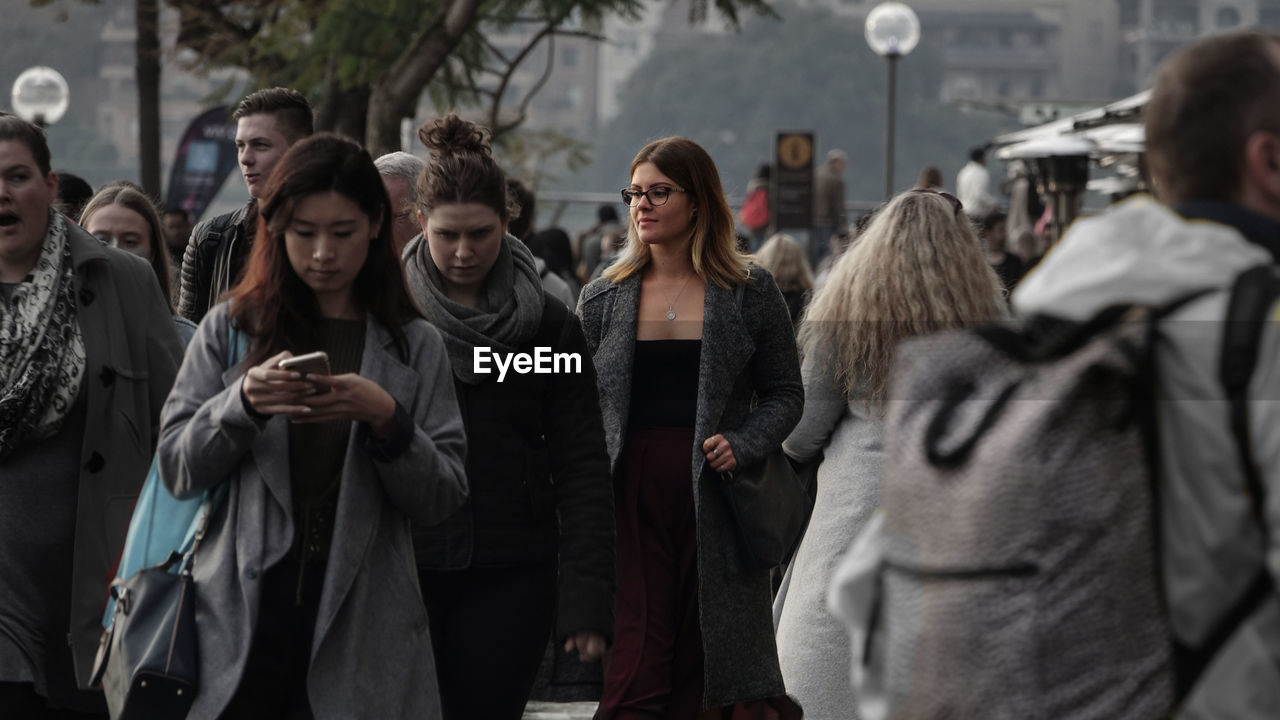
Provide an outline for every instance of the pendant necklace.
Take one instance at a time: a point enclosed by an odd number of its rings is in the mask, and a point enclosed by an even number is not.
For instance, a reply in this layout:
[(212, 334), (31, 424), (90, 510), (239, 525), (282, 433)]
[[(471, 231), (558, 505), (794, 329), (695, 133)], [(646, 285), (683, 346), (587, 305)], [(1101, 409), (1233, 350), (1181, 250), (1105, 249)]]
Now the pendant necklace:
[(674, 307), (683, 293), (693, 276), (691, 273), (686, 279), (680, 290), (679, 290), (674, 299), (670, 301), (666, 315), (667, 321), (675, 321), (677, 314), (674, 309)]

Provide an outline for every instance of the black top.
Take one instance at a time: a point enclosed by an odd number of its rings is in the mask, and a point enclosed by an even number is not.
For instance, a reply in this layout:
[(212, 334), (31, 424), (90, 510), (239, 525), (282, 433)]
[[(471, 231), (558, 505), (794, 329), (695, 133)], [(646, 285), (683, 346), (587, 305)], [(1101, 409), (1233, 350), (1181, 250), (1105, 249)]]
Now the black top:
[[(327, 558), (337, 503), (339, 481), (346, 455), (351, 427), (351, 421), (334, 421), (315, 424), (291, 423), (288, 428), (290, 469), (295, 527), (295, 555), (303, 564), (322, 563)], [(295, 355), (320, 349), (328, 353), (331, 372), (335, 375), (359, 372), (363, 351), (366, 325), (364, 320), (344, 320), (323, 318), (319, 322), (317, 344), (296, 350)]]
[(629, 423), (630, 427), (694, 427), (696, 420), (701, 339), (687, 340), (667, 340), (637, 341), (635, 345)]

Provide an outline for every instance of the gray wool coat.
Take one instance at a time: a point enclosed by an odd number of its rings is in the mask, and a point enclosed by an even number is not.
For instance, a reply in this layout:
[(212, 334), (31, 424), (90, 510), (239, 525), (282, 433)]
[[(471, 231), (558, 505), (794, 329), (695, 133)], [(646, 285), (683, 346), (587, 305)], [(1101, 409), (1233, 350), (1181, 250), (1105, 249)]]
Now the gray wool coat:
[[(705, 296), (695, 432), (698, 443), (690, 448), (697, 534), (700, 621), (705, 659), (703, 704), (709, 708), (782, 695), (785, 691), (777, 657), (771, 613), (771, 588), (768, 570), (748, 570), (740, 554), (733, 518), (721, 487), (722, 478), (706, 465), (699, 441), (721, 432), (730, 443), (740, 467), (754, 464), (782, 442), (802, 415), (803, 393), (797, 351), (787, 306), (768, 271), (752, 264), (740, 306), (734, 290), (708, 283)], [(609, 455), (615, 472), (626, 436), (641, 279), (638, 274), (616, 284), (602, 277), (588, 285), (580, 296), (579, 312), (597, 371)]]
[[(410, 521), (429, 524), (441, 521), (459, 507), (468, 493), (463, 466), (465, 434), (457, 406), (449, 361), (439, 332), (420, 318), (404, 325), (409, 345), (408, 360), (403, 362), (389, 331), (370, 318), (359, 374), (378, 383), (404, 407), (416, 428), (407, 449), (387, 460), (368, 442), (367, 425), (354, 422), (342, 474), (333, 537), (316, 624), (308, 683), (309, 696), (316, 718), (429, 719), (441, 717), (432, 646), (413, 555)], [(188, 720), (211, 720), (221, 713), (239, 685), (255, 629), (262, 572), (286, 556), (294, 540), (286, 418), (277, 416), (261, 423), (248, 414), (239, 389), (243, 367), (227, 368), (227, 303), (213, 308), (201, 323), (163, 410), (158, 456), (164, 485), (178, 498), (191, 497), (224, 481), (229, 483), (227, 497), (195, 559), (196, 619), (200, 637), (200, 688)]]

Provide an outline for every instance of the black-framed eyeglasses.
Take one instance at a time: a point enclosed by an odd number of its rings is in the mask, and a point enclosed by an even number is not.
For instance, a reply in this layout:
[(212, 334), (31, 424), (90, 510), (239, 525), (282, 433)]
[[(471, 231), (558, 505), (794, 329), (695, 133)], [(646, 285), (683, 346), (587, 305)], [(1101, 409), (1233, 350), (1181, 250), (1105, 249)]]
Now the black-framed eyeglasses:
[(964, 207), (961, 201), (955, 196), (949, 193), (943, 191), (939, 191), (927, 188), (916, 188), (909, 191), (915, 193), (921, 193), (932, 194), (940, 196), (947, 200), (953, 206), (954, 214), (958, 219), (964, 212)]
[(663, 205), (667, 202), (672, 192), (687, 192), (683, 189), (666, 186), (655, 186), (646, 191), (633, 190), (629, 188), (621, 190), (621, 194), (624, 204), (631, 206), (638, 205), (641, 197), (646, 197), (654, 207)]

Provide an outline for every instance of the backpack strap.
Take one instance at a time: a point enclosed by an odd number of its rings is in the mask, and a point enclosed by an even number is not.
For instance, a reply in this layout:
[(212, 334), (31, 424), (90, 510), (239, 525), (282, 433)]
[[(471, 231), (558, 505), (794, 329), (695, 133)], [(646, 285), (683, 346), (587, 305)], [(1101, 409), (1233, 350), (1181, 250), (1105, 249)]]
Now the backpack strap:
[[(1264, 514), (1265, 490), (1252, 448), (1249, 427), (1248, 385), (1257, 364), (1263, 327), (1280, 295), (1280, 274), (1273, 265), (1261, 265), (1244, 272), (1234, 282), (1226, 316), (1219, 366), (1219, 378), (1229, 402), (1230, 425), (1239, 453), (1252, 514), (1265, 539), (1269, 534)], [(1235, 632), (1276, 589), (1264, 564), (1245, 591), (1216, 625), (1205, 641), (1196, 647), (1175, 643), (1175, 668), (1179, 700), (1183, 699), (1194, 687), (1200, 676)]]

